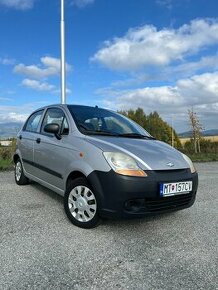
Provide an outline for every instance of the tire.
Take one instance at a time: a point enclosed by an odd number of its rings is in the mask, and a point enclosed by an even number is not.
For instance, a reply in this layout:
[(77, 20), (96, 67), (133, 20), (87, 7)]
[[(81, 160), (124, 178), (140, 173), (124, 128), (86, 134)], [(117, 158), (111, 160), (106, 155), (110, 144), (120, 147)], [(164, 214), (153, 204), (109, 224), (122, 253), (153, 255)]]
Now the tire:
[(90, 186), (86, 179), (86, 178), (81, 177), (74, 180), (69, 180), (64, 198), (64, 206), (66, 214), (70, 221), (75, 225), (79, 227), (88, 229), (96, 227), (100, 223), (100, 219), (98, 213), (98, 205), (96, 196)]
[(15, 177), (15, 182), (19, 185), (25, 185), (29, 183), (29, 180), (28, 179), (24, 174), (22, 163), (19, 157), (15, 162), (15, 169), (14, 173)]

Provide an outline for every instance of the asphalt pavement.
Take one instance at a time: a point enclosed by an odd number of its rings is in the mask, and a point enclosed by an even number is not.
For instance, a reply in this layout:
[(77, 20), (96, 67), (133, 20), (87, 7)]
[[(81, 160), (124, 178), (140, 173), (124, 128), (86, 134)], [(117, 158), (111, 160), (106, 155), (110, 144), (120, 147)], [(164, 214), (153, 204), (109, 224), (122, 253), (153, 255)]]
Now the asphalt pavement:
[(200, 163), (196, 165), (199, 172), (199, 188), (195, 204), (190, 208), (182, 211), (134, 220), (105, 221), (97, 228), (90, 230), (86, 230), (75, 227), (66, 218), (63, 207), (63, 198), (35, 183), (20, 187), (15, 184), (12, 172), (0, 173), (0, 290), (39, 289), (128, 289), (202, 289), (207, 290), (218, 289), (218, 162), (212, 163)]

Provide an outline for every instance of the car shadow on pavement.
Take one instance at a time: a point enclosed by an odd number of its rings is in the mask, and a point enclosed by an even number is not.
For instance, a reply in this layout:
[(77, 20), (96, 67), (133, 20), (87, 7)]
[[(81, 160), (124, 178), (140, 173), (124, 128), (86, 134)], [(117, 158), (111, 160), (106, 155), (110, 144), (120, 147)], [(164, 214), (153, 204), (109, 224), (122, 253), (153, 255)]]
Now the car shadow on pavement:
[(121, 219), (123, 218), (117, 219), (103, 219), (101, 225), (108, 227), (108, 226), (112, 228), (118, 228), (123, 226), (124, 227), (128, 225), (130, 227), (139, 227), (143, 224), (149, 223), (152, 222), (156, 222), (160, 220), (164, 220), (172, 217), (177, 214), (176, 210), (175, 212), (171, 212), (159, 214), (149, 215), (151, 216), (146, 216), (142, 218), (137, 218)]
[[(161, 220), (167, 219), (173, 215), (174, 215), (178, 212), (173, 212), (169, 213), (155, 214), (150, 216), (146, 216), (142, 218), (131, 218), (127, 219), (119, 218), (111, 219), (103, 218), (100, 224), (100, 228), (102, 229), (105, 227), (108, 229), (116, 229), (122, 228), (128, 226), (128, 228), (134, 227), (135, 228), (141, 227), (143, 223), (144, 224)], [(38, 191), (48, 196), (63, 206), (63, 197), (55, 192), (47, 188), (46, 188), (38, 183), (31, 180), (30, 185)]]

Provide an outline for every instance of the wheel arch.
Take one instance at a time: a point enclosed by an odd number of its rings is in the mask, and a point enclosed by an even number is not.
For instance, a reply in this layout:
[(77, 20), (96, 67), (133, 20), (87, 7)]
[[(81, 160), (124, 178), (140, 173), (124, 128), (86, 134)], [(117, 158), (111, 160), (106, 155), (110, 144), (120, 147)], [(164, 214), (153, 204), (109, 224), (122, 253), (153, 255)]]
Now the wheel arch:
[(74, 179), (82, 177), (87, 179), (87, 176), (85, 174), (78, 170), (70, 172), (66, 180), (66, 187), (67, 189), (68, 182), (71, 180), (76, 180)]
[[(76, 170), (71, 172), (70, 172), (66, 180), (65, 185), (65, 191), (67, 190), (68, 184), (70, 180), (74, 180), (78, 178), (85, 178), (88, 183), (90, 186), (92, 190), (98, 191), (98, 197), (101, 197), (102, 199), (102, 190), (97, 190), (100, 188), (100, 184), (98, 179), (96, 178), (90, 178), (90, 175), (86, 176), (82, 171)], [(99, 198), (98, 201), (100, 202)]]
[(15, 164), (16, 162), (20, 157), (18, 153), (16, 153), (13, 155), (13, 160)]

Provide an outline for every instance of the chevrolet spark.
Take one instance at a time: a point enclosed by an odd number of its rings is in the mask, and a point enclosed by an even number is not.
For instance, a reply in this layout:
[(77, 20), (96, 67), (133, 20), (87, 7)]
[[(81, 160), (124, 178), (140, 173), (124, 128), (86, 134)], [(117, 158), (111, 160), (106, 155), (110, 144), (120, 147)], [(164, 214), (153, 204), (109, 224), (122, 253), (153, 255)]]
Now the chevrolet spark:
[(63, 196), (66, 214), (73, 224), (85, 228), (91, 228), (97, 225), (101, 218), (108, 217), (126, 218), (133, 217), (142, 217), (146, 215), (173, 211), (190, 207), (195, 200), (198, 183), (198, 176), (192, 162), (188, 157), (167, 144), (157, 140), (136, 123), (125, 117), (112, 111), (96, 107), (73, 105), (51, 105), (37, 110), (31, 114), (18, 134), (16, 150), (14, 157), (15, 167), (15, 180), (18, 185), (25, 185), (31, 180), (37, 182)]

